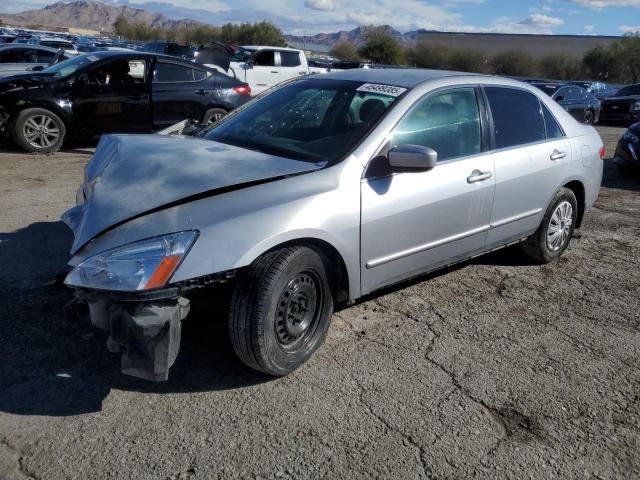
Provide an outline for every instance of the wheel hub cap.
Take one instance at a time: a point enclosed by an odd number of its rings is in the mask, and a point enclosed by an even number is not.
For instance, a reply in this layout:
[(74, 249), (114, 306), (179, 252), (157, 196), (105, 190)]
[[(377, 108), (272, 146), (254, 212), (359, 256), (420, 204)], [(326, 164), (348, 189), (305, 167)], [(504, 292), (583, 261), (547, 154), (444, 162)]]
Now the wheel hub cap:
[(302, 339), (311, 329), (317, 316), (319, 292), (318, 281), (312, 273), (304, 272), (295, 276), (287, 285), (279, 298), (276, 313), (276, 332), (279, 343), (284, 347), (289, 347)]
[(565, 246), (569, 239), (573, 222), (573, 206), (567, 201), (562, 201), (556, 208), (550, 219), (547, 231), (547, 246), (552, 251), (557, 251)]
[(60, 133), (55, 121), (49, 116), (44, 114), (39, 115), (34, 115), (30, 117), (25, 121), (22, 133), (25, 140), (30, 144), (38, 148), (43, 148), (52, 146), (58, 141)]

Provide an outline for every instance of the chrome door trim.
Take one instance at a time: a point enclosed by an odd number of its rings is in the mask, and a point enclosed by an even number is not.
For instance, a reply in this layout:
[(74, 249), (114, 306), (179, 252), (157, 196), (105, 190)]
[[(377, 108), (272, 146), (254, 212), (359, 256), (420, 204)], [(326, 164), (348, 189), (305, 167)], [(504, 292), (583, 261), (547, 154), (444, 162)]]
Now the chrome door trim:
[(542, 208), (539, 208), (529, 211), (510, 217), (501, 220), (496, 222), (492, 223), (490, 227), (493, 228), (497, 228), (505, 225), (511, 223), (536, 215), (542, 212)]
[(383, 257), (367, 262), (365, 267), (368, 269), (374, 268), (409, 256), (456, 241), (481, 233), (488, 231), (491, 227), (489, 224), (481, 227), (448, 237), (436, 241), (421, 245)]

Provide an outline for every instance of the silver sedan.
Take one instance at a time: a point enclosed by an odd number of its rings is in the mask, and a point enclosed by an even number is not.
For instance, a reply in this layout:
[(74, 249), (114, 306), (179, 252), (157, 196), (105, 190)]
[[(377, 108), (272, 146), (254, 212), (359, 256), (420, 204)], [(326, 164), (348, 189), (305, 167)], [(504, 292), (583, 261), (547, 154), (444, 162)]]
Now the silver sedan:
[(138, 135), (105, 135), (87, 168), (76, 206), (62, 216), (75, 235), (67, 283), (89, 307), (93, 324), (109, 332), (109, 348), (122, 354), (122, 372), (155, 381), (166, 380), (179, 349), (181, 325), (198, 290), (232, 283), (229, 329), (234, 351), (247, 366), (272, 375), (286, 375), (307, 361), (326, 336), (334, 306), (348, 304), (383, 287), (516, 243), (533, 262), (544, 263), (556, 260), (568, 246), (574, 232), (598, 196), (603, 168), (604, 145), (593, 127), (578, 123), (551, 98), (527, 84), (500, 78), (435, 70), (352, 70), (298, 79), (259, 97), (194, 136)]

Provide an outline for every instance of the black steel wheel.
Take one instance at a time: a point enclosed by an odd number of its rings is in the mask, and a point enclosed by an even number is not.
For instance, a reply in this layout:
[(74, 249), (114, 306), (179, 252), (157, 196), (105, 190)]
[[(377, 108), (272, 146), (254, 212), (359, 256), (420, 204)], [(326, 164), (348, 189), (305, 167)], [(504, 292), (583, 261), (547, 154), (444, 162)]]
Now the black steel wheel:
[(307, 361), (324, 340), (328, 329), (333, 311), (333, 299), (325, 265), (321, 254), (306, 246), (293, 246), (269, 252), (256, 260), (238, 280), (232, 297), (229, 320), (231, 341), (237, 355), (245, 364), (254, 369), (275, 376), (287, 375)]

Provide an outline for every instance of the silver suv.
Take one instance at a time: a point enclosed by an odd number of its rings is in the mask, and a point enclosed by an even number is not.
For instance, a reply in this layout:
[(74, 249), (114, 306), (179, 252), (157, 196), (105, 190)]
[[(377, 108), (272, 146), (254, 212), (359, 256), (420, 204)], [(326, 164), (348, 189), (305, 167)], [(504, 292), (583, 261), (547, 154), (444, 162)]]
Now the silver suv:
[(435, 71), (391, 70), (351, 70), (300, 79), (257, 98), (194, 137), (153, 135), (105, 135), (86, 169), (76, 206), (62, 216), (75, 235), (67, 283), (89, 305), (93, 324), (109, 332), (108, 348), (122, 353), (122, 372), (153, 380), (165, 380), (178, 352), (182, 320), (187, 316), (195, 291), (228, 282), (234, 286), (228, 321), (231, 341), (239, 358), (252, 368), (273, 375), (286, 375), (306, 361), (324, 340), (335, 305), (346, 304), (384, 287), (517, 242), (534, 262), (549, 263), (561, 255), (597, 197), (603, 170), (603, 144), (593, 127), (580, 124), (549, 97), (528, 84), (495, 77)]

